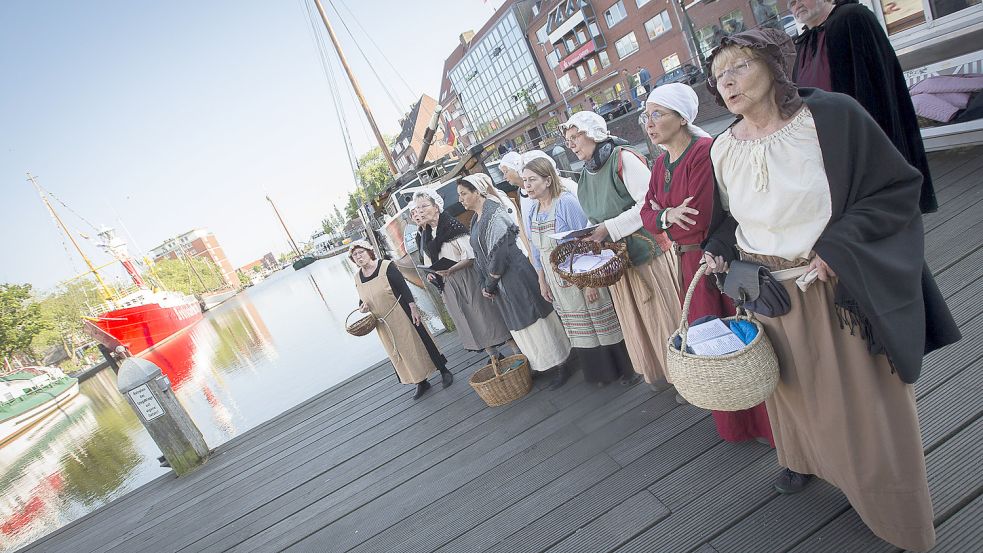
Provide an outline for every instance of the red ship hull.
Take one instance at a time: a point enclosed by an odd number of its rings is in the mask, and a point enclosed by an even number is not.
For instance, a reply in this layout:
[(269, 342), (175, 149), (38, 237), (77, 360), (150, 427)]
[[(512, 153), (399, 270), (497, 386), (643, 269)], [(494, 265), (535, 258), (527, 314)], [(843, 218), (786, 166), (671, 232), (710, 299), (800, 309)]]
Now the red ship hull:
[(96, 318), (89, 320), (92, 324), (113, 337), (135, 355), (157, 344), (202, 319), (202, 312), (196, 301), (165, 307), (157, 303), (151, 303), (107, 312)]

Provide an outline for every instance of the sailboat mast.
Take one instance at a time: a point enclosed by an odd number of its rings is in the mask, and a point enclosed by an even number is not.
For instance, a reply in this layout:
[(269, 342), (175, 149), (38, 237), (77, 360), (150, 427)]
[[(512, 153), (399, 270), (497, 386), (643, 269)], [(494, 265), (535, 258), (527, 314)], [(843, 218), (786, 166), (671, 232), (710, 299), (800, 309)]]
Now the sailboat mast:
[(399, 172), (395, 164), (390, 151), (383, 138), (370, 109), (363, 95), (357, 80), (346, 59), (320, 0), (314, 0), (314, 1), (343, 67), (350, 81), (356, 95), (366, 116), (385, 159), (393, 176), (398, 176)]
[(301, 255), (301, 252), (289, 231), (273, 200), (267, 195), (266, 198), (270, 203), (290, 242), (293, 248), (295, 253), (299, 256)]
[(98, 282), (105, 300), (112, 302), (113, 297), (112, 293), (89, 258), (85, 254), (76, 241), (71, 233), (50, 204), (44, 192), (38, 184), (35, 177), (28, 172), (27, 174), (28, 180), (37, 190), (42, 201), (65, 235), (71, 242)]

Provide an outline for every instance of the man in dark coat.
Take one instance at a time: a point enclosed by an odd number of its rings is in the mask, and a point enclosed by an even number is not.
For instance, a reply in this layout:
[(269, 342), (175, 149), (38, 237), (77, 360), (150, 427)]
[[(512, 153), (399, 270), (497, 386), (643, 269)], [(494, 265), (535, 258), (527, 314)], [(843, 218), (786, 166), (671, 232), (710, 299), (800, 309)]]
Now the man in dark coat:
[(899, 61), (885, 32), (872, 12), (855, 0), (789, 0), (789, 7), (797, 22), (806, 29), (795, 41), (797, 56), (793, 80), (800, 86), (817, 88), (851, 95), (868, 111), (906, 160), (923, 175), (919, 205), (922, 213), (935, 212), (938, 205), (914, 109)]

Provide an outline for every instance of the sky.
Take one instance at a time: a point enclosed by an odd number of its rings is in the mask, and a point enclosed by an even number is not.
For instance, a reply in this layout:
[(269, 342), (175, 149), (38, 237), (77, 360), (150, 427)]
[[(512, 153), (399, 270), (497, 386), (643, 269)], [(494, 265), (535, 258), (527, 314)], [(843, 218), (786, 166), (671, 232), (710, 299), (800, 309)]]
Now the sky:
[[(84, 271), (84, 264), (55, 225), (25, 175), (30, 171), (55, 198), (53, 206), (97, 266), (111, 260), (84, 236), (94, 236), (93, 228), (105, 225), (117, 228), (133, 254), (145, 252), (169, 238), (203, 226), (213, 232), (233, 265), (239, 267), (269, 252), (286, 252), (290, 248), (265, 196), (272, 197), (296, 239), (307, 238), (355, 186), (339, 120), (315, 41), (307, 7), (313, 0), (172, 0), (167, 2), (6, 0), (0, 6), (0, 283), (31, 283), (38, 290), (48, 290)], [(398, 120), (423, 93), (438, 97), (443, 62), (458, 43), (460, 32), (479, 29), (504, 0), (415, 1), (369, 0), (322, 0), (348, 59), (384, 135), (398, 133)], [(360, 154), (377, 145), (333, 53), (328, 50), (354, 151)], [(104, 276), (121, 279), (121, 271), (109, 267)], [(318, 19), (318, 32), (328, 40)]]

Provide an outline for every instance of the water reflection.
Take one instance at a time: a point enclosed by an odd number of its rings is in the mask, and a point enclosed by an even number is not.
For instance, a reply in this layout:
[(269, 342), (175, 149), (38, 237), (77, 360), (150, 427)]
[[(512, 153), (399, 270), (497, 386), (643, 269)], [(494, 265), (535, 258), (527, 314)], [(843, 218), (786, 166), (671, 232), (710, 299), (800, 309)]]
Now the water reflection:
[[(213, 448), (361, 371), (384, 357), (380, 342), (373, 336), (357, 338), (344, 333), (344, 317), (357, 303), (352, 282), (355, 273), (342, 256), (318, 262), (300, 271), (284, 270), (226, 302), (182, 334), (144, 354), (168, 375), (178, 397)], [(14, 550), (168, 472), (157, 465), (158, 449), (117, 390), (115, 375), (108, 369), (81, 383), (79, 396), (62, 410), (0, 449), (0, 551)]]

